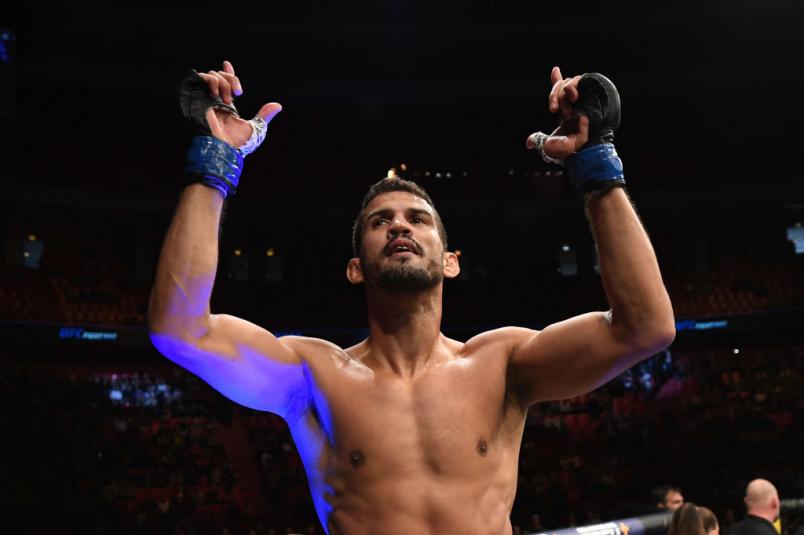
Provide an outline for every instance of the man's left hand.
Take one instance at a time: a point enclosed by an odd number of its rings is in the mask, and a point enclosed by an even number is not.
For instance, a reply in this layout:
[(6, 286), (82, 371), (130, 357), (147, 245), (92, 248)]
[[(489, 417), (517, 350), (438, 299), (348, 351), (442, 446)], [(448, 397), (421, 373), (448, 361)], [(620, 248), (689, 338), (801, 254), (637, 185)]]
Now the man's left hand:
[(551, 77), (552, 89), (548, 98), (548, 108), (551, 113), (560, 113), (561, 121), (559, 127), (555, 129), (544, 143), (544, 153), (553, 158), (563, 161), (584, 146), (588, 140), (588, 132), (589, 122), (587, 117), (576, 113), (572, 105), (578, 100), (578, 84), (581, 78), (580, 74), (570, 78), (564, 78), (558, 65), (551, 70)]

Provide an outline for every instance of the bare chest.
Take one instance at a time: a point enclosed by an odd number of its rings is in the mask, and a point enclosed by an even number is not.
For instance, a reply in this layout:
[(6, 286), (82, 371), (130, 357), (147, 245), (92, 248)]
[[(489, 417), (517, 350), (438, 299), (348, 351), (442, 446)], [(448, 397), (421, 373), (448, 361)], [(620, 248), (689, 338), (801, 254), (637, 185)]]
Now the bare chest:
[(490, 363), (485, 365), (467, 360), (452, 362), (432, 368), (416, 380), (403, 380), (395, 376), (347, 367), (320, 379), (314, 378), (312, 386), (314, 405), (313, 416), (306, 425), (319, 426), (327, 451), (321, 458), (324, 472), (359, 475), (359, 479), (406, 477), (421, 473), (475, 477), (481, 472), (495, 469), (515, 438), (508, 432), (512, 417), (506, 403), (505, 370)]

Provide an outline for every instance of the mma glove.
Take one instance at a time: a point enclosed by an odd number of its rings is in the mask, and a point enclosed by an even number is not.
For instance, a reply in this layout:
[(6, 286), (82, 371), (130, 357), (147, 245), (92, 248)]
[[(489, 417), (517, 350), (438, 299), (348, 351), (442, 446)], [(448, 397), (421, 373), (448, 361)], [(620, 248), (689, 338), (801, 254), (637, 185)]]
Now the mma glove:
[(615, 130), (619, 127), (621, 118), (621, 106), (618, 91), (610, 79), (598, 73), (587, 73), (582, 76), (578, 84), (578, 101), (572, 106), (577, 115), (585, 115), (589, 121), (589, 139), (578, 151), (562, 161), (546, 155), (543, 148), (544, 142), (549, 136), (540, 132), (532, 135), (530, 139), (533, 147), (539, 151), (546, 162), (564, 165), (574, 187), (579, 191), (585, 193), (605, 191), (613, 187), (621, 187), (625, 185), (622, 163), (613, 144)]
[(181, 80), (179, 92), (179, 103), (182, 115), (193, 136), (185, 158), (184, 174), (187, 184), (202, 183), (220, 191), (225, 198), (235, 194), (238, 186), (245, 156), (255, 150), (264, 140), (268, 124), (258, 115), (249, 121), (252, 127), (252, 134), (249, 140), (239, 149), (213, 136), (206, 117), (207, 110), (213, 108), (225, 111), (239, 117), (239, 113), (233, 104), (227, 104), (219, 97), (210, 95), (206, 82), (193, 70)]

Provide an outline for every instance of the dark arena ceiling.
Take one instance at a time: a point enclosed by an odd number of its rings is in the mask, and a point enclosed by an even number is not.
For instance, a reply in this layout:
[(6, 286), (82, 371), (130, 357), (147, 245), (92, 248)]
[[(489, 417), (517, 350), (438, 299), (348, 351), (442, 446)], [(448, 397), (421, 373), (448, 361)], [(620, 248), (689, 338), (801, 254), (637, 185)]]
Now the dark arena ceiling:
[(241, 192), (253, 200), (280, 197), (355, 198), (391, 166), (406, 162), (409, 176), (456, 197), (530, 194), (549, 168), (524, 150), (524, 138), (532, 131), (550, 129), (555, 123), (546, 110), (550, 67), (560, 65), (566, 75), (599, 70), (617, 83), (623, 99), (623, 122), (616, 141), (634, 190), (667, 189), (793, 187), (800, 181), (801, 112), (804, 7), (796, 1), (688, 2), (624, 8), (605, 2), (586, 6), (537, 0), (527, 2), (411, 3), (398, 1), (329, 5), (264, 3), (260, 8), (224, 9), (186, 3), (165, 5), (107, 4), (96, 9), (28, 7), (1, 24), (16, 36), (6, 74), (15, 88), (13, 116), (2, 118), (5, 157), (2, 175), (8, 189), (41, 187), (141, 193), (175, 198), (186, 141), (172, 96), (177, 81), (186, 68), (217, 69), (222, 59), (232, 60), (246, 90), (237, 103), (244, 116), (255, 112), (264, 101), (280, 101), (285, 109), (272, 123), (266, 145), (248, 160)]

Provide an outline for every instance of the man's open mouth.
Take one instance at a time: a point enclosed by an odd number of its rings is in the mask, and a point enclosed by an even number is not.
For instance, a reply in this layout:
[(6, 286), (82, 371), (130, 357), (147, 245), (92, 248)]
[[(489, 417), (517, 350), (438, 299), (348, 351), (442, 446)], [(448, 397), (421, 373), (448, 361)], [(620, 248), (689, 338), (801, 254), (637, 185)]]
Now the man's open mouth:
[(400, 253), (407, 253), (418, 254), (418, 247), (413, 241), (402, 238), (397, 238), (390, 243), (386, 248), (386, 256), (391, 256)]

